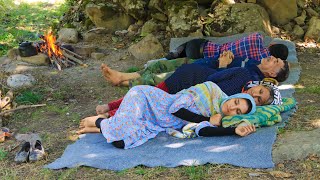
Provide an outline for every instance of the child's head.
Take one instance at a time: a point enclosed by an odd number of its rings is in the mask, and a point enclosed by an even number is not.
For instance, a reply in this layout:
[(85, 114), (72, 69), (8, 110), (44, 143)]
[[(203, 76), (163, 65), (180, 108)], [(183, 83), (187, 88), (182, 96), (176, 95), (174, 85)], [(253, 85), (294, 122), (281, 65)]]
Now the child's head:
[(254, 113), (256, 109), (256, 105), (252, 96), (248, 95), (250, 94), (238, 93), (240, 94), (237, 94), (230, 96), (221, 103), (221, 108), (220, 106), (221, 113), (225, 116), (231, 116), (245, 114), (250, 114)]
[(280, 105), (282, 104), (282, 100), (281, 95), (279, 89), (275, 84), (279, 83), (275, 80), (270, 78), (267, 78), (262, 81), (252, 81), (248, 82), (246, 86), (243, 88), (243, 92), (249, 94), (254, 98), (256, 105), (260, 106), (261, 105), (271, 105), (269, 104), (276, 105)]

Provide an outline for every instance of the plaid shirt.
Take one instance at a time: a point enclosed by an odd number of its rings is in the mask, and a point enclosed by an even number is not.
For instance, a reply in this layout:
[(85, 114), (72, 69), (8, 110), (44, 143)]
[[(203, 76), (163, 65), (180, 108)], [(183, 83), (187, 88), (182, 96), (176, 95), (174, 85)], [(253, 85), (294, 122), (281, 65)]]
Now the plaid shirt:
[(223, 44), (222, 45), (216, 44), (210, 41), (207, 42), (204, 48), (204, 53), (203, 51), (204, 58), (208, 58), (212, 59), (217, 60), (222, 52), (230, 50), (234, 54), (235, 58), (250, 59), (257, 61), (261, 61), (261, 59), (270, 56), (270, 52), (269, 52), (268, 48), (263, 47), (263, 38), (261, 34), (257, 33), (254, 33), (246, 37), (240, 39), (234, 42), (231, 42)]

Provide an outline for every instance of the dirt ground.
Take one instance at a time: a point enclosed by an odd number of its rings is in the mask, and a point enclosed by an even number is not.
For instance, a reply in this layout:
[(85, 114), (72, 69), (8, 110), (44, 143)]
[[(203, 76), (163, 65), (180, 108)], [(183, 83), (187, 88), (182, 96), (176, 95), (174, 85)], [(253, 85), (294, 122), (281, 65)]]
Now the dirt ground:
[[(44, 147), (48, 154), (47, 159), (34, 163), (17, 164), (13, 162), (14, 155), (21, 147), (16, 147), (19, 143), (12, 138), (1, 144), (0, 147), (10, 151), (6, 158), (0, 162), (1, 169), (0, 174), (1, 179), (106, 179), (209, 179), (271, 179), (280, 178), (301, 179), (316, 179), (320, 177), (320, 161), (319, 157), (315, 155), (311, 155), (304, 159), (293, 161), (286, 161), (276, 165), (275, 169), (259, 169), (241, 168), (228, 165), (207, 165), (195, 167), (161, 168), (163, 167), (151, 168), (141, 166), (123, 171), (119, 172), (82, 167), (54, 171), (42, 168), (44, 165), (49, 163), (61, 156), (67, 145), (73, 143), (74, 137), (73, 135), (78, 126), (80, 119), (90, 115), (94, 115), (96, 105), (100, 103), (104, 103), (118, 98), (124, 95), (128, 89), (126, 88), (115, 87), (106, 82), (101, 75), (99, 67), (101, 63), (105, 63), (118, 70), (124, 71), (133, 66), (141, 67), (146, 62), (136, 60), (126, 52), (126, 46), (116, 50), (112, 48), (118, 44), (105, 44), (105, 48), (108, 56), (101, 60), (86, 59), (87, 67), (83, 67), (77, 66), (60, 71), (50, 68), (31, 72), (36, 78), (38, 82), (32, 89), (43, 94), (44, 102), (48, 106), (38, 108), (16, 111), (11, 118), (5, 121), (6, 126), (18, 133), (29, 133), (34, 132), (40, 134), (43, 140)], [(320, 85), (320, 78), (318, 74), (320, 64), (319, 60), (320, 50), (316, 48), (298, 48), (298, 57), (302, 70), (301, 77), (296, 87), (307, 87), (304, 89), (297, 89), (295, 96), (299, 103), (299, 108), (286, 127), (282, 129), (279, 138), (284, 133), (291, 131), (305, 131), (318, 128), (315, 124), (315, 120), (319, 119), (320, 105)], [(2, 78), (1, 83), (5, 83), (5, 78)], [(1, 75), (5, 77), (6, 73)]]

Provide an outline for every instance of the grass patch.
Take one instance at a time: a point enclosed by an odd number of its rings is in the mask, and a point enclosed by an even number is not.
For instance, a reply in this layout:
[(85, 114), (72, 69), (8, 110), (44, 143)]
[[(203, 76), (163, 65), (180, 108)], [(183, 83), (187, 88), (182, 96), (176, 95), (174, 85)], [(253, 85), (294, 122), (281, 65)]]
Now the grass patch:
[[(11, 5), (9, 9), (4, 13), (0, 17), (0, 54), (1, 56), (6, 54), (8, 50), (19, 45), (20, 42), (27, 41), (39, 41), (38, 34), (43, 34), (47, 32), (52, 26), (56, 25), (59, 19), (68, 8), (68, 4), (61, 4), (56, 6), (45, 3), (36, 3), (28, 4), (24, 3), (19, 5)], [(1, 6), (1, 0), (0, 3)]]
[(7, 156), (8, 154), (9, 153), (2, 148), (0, 148), (0, 161), (4, 160)]
[(206, 173), (207, 169), (206, 166), (190, 166), (188, 167), (184, 167), (183, 169), (183, 173), (189, 177), (188, 179), (198, 180), (202, 179), (206, 179), (205, 177), (207, 173), (207, 171)]
[(32, 91), (33, 90), (28, 90), (24, 91), (16, 97), (15, 101), (19, 104), (36, 104), (43, 100), (43, 95), (40, 94), (40, 93)]
[(311, 87), (306, 87), (301, 89), (297, 89), (295, 90), (299, 93), (307, 93), (320, 94), (320, 86), (309, 86)]

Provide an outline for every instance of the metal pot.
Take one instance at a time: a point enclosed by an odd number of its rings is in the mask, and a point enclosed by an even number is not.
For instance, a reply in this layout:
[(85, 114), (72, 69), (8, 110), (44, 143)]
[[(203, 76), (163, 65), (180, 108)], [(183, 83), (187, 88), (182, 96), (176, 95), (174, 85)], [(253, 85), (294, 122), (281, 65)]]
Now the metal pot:
[(23, 57), (28, 57), (33, 56), (38, 54), (37, 49), (35, 46), (33, 46), (31, 42), (26, 41), (24, 42), (23, 42), (19, 44), (19, 48), (18, 48), (20, 56)]

